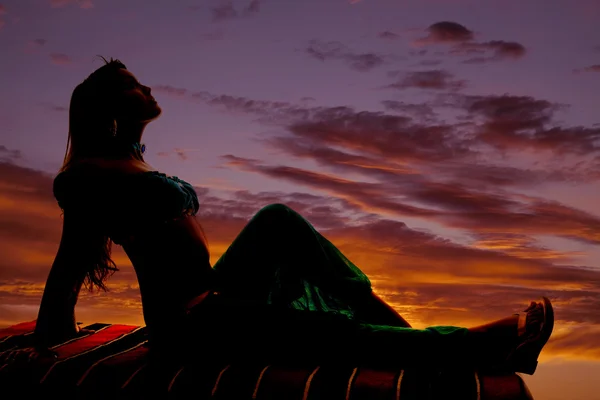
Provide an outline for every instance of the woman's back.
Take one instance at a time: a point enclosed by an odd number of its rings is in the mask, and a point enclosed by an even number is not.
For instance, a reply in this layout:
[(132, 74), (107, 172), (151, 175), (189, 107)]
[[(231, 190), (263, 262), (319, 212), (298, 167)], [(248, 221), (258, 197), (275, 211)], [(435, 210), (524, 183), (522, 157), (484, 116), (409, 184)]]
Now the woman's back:
[(194, 216), (198, 210), (198, 201), (195, 191), (189, 183), (156, 171), (146, 164), (136, 160), (89, 159), (75, 164), (57, 176), (54, 183), (54, 195), (65, 213), (71, 213), (87, 220), (86, 229), (103, 233), (123, 248), (133, 264), (139, 282), (146, 325), (152, 329), (161, 326), (170, 326), (184, 316), (186, 303), (211, 287), (213, 272), (209, 260), (209, 255), (204, 235)]

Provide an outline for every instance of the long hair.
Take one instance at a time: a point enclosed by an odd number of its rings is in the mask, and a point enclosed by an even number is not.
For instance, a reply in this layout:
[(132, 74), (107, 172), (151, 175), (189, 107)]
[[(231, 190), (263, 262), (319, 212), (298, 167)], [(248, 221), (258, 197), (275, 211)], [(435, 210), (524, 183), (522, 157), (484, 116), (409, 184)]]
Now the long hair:
[[(114, 104), (115, 94), (115, 78), (117, 69), (126, 69), (125, 65), (117, 59), (108, 61), (102, 57), (105, 63), (75, 88), (72, 94), (69, 109), (69, 127), (66, 152), (60, 172), (66, 171), (77, 161), (91, 157), (109, 157), (110, 151), (114, 141), (116, 125)], [(87, 242), (81, 250), (85, 247), (87, 261), (85, 265), (86, 271), (84, 285), (92, 292), (94, 287), (106, 291), (105, 283), (108, 277), (118, 270), (111, 257), (112, 241), (106, 232), (93, 226), (86, 234)]]

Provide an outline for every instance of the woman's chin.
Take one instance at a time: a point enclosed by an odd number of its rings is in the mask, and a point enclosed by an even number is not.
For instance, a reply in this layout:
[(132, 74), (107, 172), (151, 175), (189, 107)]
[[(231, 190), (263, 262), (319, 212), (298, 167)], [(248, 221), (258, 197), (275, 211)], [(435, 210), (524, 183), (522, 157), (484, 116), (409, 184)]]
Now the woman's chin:
[(148, 110), (147, 117), (145, 120), (148, 121), (148, 122), (158, 118), (162, 113), (162, 110), (156, 103), (153, 108), (152, 106), (152, 109)]

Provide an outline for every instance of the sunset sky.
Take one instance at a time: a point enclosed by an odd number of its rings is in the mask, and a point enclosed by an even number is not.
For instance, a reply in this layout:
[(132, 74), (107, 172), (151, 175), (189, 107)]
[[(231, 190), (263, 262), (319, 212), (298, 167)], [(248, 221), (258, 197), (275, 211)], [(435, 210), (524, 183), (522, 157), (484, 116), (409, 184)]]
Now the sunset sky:
[[(150, 86), (164, 113), (145, 130), (146, 161), (156, 169), (189, 181), (195, 186), (202, 206), (197, 217), (207, 232), (213, 264), (251, 216), (263, 206), (278, 201), (296, 209), (369, 275), (375, 289), (417, 328), (432, 325), (473, 325), (518, 312), (542, 294), (552, 298), (557, 313), (556, 328), (534, 377), (524, 376), (536, 400), (600, 400), (600, 43), (600, 0), (0, 0), (0, 297), (0, 328), (36, 317), (43, 286), (61, 237), (61, 212), (52, 194), (52, 181), (63, 160), (67, 140), (69, 99), (74, 87), (104, 63), (97, 55), (120, 59), (143, 84)], [(115, 245), (113, 256), (121, 270), (109, 280), (110, 293), (83, 294), (76, 311), (79, 321), (143, 324), (135, 275), (126, 255)]]

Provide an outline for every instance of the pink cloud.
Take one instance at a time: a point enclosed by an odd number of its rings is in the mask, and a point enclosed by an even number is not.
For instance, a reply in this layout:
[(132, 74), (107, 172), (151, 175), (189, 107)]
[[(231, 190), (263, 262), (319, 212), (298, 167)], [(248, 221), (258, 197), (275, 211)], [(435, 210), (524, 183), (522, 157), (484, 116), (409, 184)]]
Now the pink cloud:
[(67, 65), (72, 63), (72, 62), (71, 58), (67, 55), (63, 53), (52, 53), (51, 52), (50, 57), (52, 63), (58, 65)]

